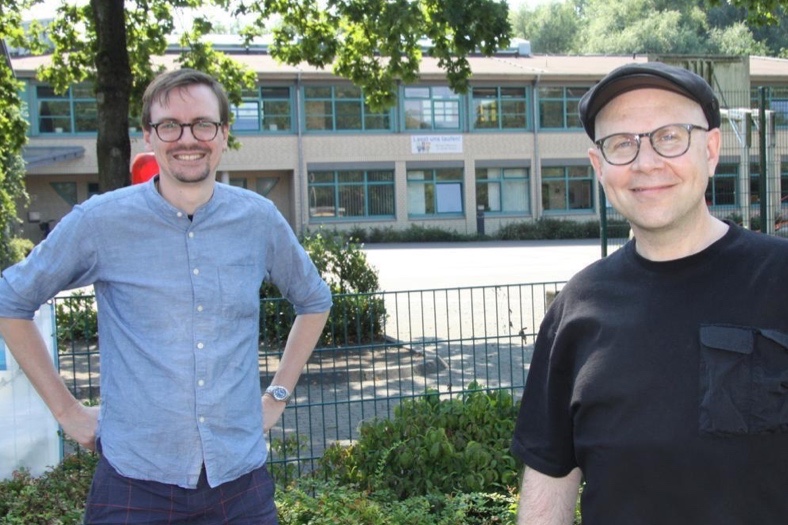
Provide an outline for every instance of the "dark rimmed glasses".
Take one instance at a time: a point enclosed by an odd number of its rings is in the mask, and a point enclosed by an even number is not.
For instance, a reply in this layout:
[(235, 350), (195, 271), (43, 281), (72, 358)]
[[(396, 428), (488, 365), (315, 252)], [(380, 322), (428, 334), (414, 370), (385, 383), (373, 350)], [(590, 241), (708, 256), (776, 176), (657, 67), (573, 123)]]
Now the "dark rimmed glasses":
[(181, 139), (185, 128), (191, 128), (191, 132), (195, 139), (202, 142), (208, 142), (212, 140), (217, 136), (219, 128), (224, 123), (205, 120), (200, 120), (190, 123), (180, 123), (176, 121), (168, 120), (157, 123), (150, 123), (150, 125), (155, 131), (159, 139), (165, 142), (175, 142)]
[(670, 124), (658, 128), (650, 132), (642, 133), (616, 133), (595, 141), (595, 145), (598, 147), (606, 161), (612, 165), (624, 165), (632, 163), (639, 154), (642, 138), (648, 137), (652, 148), (656, 153), (665, 158), (676, 158), (687, 152), (691, 144), (691, 131), (696, 130), (709, 131), (706, 128), (692, 124)]

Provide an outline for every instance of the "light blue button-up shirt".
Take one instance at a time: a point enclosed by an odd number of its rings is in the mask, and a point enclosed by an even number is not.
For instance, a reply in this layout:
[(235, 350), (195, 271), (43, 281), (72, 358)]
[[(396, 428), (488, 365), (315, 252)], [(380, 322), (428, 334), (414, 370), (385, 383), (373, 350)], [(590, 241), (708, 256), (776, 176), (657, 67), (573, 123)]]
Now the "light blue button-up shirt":
[(96, 196), (75, 207), (25, 261), (4, 271), (0, 284), (0, 317), (31, 318), (39, 306), (62, 290), (94, 284), (98, 309), (101, 373), (101, 401), (99, 432), (105, 457), (124, 476), (195, 488), (203, 463), (211, 487), (230, 481), (262, 465), (266, 460), (258, 363), (260, 284), (269, 279), (294, 306), (297, 314), (326, 312), (331, 306), (331, 293), (281, 214), (270, 201), (250, 191), (217, 183), (212, 198), (195, 212), (192, 220), (159, 196), (153, 181)]

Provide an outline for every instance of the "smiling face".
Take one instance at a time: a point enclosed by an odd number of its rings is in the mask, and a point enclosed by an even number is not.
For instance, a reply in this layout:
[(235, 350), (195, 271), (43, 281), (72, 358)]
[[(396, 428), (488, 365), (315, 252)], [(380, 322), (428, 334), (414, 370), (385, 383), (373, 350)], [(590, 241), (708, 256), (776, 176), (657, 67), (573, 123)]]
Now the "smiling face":
[[(180, 139), (174, 142), (163, 142), (152, 128), (144, 131), (143, 136), (147, 149), (154, 152), (160, 171), (161, 182), (193, 186), (204, 184), (213, 184), (217, 167), (227, 143), (228, 128), (225, 122), (219, 129), (215, 139), (208, 141), (195, 140), (191, 128), (184, 128)], [(174, 121), (180, 123), (191, 123), (201, 120), (216, 122), (221, 121), (219, 101), (208, 85), (194, 84), (173, 89), (168, 95), (152, 102), (150, 110), (151, 122)]]
[[(704, 223), (703, 219), (709, 214), (705, 201), (705, 192), (709, 179), (714, 173), (719, 156), (720, 140), (719, 128), (708, 131), (692, 130), (689, 150), (677, 158), (664, 158), (656, 153), (647, 138), (642, 138), (639, 155), (632, 163), (621, 166), (610, 165), (596, 148), (589, 149), (589, 156), (609, 201), (630, 223), (636, 234), (675, 232), (689, 233)], [(596, 118), (596, 137), (604, 137), (616, 133), (644, 133), (669, 124), (684, 123), (707, 128), (705, 116), (699, 105), (685, 97), (668, 91), (656, 89), (641, 89), (622, 94), (605, 106)]]

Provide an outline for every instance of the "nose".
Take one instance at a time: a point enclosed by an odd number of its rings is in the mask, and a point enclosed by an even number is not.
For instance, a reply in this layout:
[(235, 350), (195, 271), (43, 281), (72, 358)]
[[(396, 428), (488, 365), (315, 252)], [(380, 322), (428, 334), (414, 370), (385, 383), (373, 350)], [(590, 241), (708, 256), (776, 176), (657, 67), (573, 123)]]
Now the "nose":
[(194, 135), (194, 129), (192, 125), (184, 126), (183, 131), (180, 138), (178, 142), (199, 142)]
[(657, 166), (661, 166), (665, 159), (655, 151), (650, 141), (647, 137), (642, 137), (638, 154), (632, 164), (633, 168), (645, 171), (652, 169)]

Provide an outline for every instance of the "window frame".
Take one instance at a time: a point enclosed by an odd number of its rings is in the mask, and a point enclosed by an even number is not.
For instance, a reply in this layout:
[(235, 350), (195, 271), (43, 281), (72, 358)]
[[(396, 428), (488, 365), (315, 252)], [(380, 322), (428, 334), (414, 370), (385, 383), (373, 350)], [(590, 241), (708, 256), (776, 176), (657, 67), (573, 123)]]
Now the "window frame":
[[(531, 129), (531, 119), (530, 102), (532, 98), (532, 90), (527, 86), (510, 86), (501, 85), (497, 86), (478, 86), (472, 87), (468, 98), (470, 106), (469, 121), (471, 130), (475, 132), (495, 132), (518, 131), (526, 131)], [(484, 100), (491, 101), (492, 111), (497, 115), (489, 120), (497, 124), (493, 126), (479, 126), (479, 108)], [(503, 107), (511, 102), (519, 102), (523, 104), (523, 114), (503, 111)], [(505, 126), (506, 116), (522, 115), (524, 125), (518, 126)], [(515, 90), (522, 90), (522, 97), (504, 97), (502, 93), (505, 90)], [(476, 94), (485, 90), (495, 90), (494, 97), (480, 97)]]
[[(303, 116), (301, 120), (304, 133), (314, 134), (325, 133), (390, 133), (393, 129), (392, 109), (388, 109), (381, 112), (374, 112), (367, 102), (363, 90), (352, 85), (340, 84), (310, 84), (301, 87)], [(344, 115), (341, 110), (345, 106), (349, 107), (352, 105), (356, 105), (359, 127), (339, 127), (340, 122)], [(309, 127), (310, 119), (318, 119), (322, 117), (327, 125), (323, 127)], [(322, 113), (315, 112), (310, 115), (310, 103), (316, 105), (321, 104), (325, 107)], [(329, 90), (324, 96), (310, 96), (310, 90)], [(383, 120), (383, 126), (375, 128), (371, 121)], [(351, 93), (354, 89), (358, 93)]]
[[(341, 169), (308, 169), (307, 180), (307, 209), (310, 222), (335, 221), (347, 220), (354, 221), (372, 219), (394, 219), (396, 215), (396, 185), (395, 172), (393, 168), (378, 168), (350, 167)], [(341, 214), (343, 198), (342, 190), (356, 188), (362, 188), (364, 213), (360, 215), (353, 215)], [(378, 214), (370, 214), (372, 191), (376, 188), (388, 188), (391, 200), (389, 206), (392, 213)], [(330, 215), (313, 213), (313, 209), (317, 210), (326, 206), (313, 206), (313, 197), (318, 189), (330, 189), (331, 191), (334, 212)], [(356, 173), (360, 175), (360, 181), (343, 180), (343, 174), (351, 174)], [(388, 180), (374, 180), (374, 174), (389, 174)], [(316, 174), (325, 177), (331, 176), (331, 180), (314, 181)]]
[[(460, 167), (413, 167), (406, 170), (406, 178), (408, 201), (408, 218), (415, 219), (421, 218), (456, 217), (465, 217), (466, 213), (465, 206), (465, 184), (464, 169)], [(412, 202), (417, 195), (423, 199), (424, 212), (412, 213)], [(460, 193), (454, 197), (446, 192), (453, 190), (453, 186)], [(420, 178), (415, 177), (420, 172), (424, 176)], [(440, 211), (445, 207), (449, 207), (449, 211)], [(459, 202), (459, 210), (453, 209)], [(413, 190), (421, 188), (419, 192)]]

